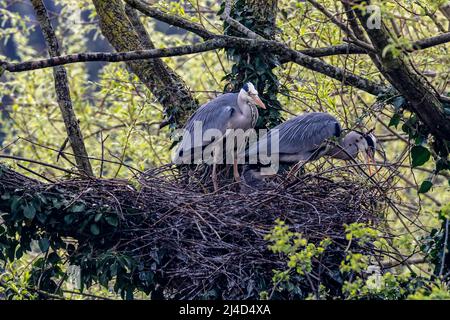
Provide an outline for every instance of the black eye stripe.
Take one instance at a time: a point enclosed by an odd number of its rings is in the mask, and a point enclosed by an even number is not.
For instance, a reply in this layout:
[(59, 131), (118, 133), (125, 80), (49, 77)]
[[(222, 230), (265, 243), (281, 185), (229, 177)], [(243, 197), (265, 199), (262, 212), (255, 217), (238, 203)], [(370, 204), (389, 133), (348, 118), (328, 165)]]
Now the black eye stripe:
[(373, 140), (369, 135), (365, 135), (364, 138), (365, 138), (367, 143), (369, 147), (369, 148), (374, 149), (375, 149), (375, 145)]

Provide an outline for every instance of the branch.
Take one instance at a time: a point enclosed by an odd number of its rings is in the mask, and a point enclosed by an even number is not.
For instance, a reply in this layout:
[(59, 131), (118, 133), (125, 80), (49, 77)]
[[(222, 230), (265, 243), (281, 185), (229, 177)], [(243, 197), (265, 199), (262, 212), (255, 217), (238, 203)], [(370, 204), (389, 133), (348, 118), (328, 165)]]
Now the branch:
[(166, 23), (170, 25), (175, 26), (194, 33), (206, 40), (216, 36), (215, 34), (207, 30), (201, 25), (187, 20), (174, 15), (170, 15), (152, 7), (146, 3), (142, 1), (138, 0), (124, 0), (128, 5), (142, 13), (147, 16)]
[(227, 36), (217, 36), (216, 38), (197, 44), (160, 49), (142, 50), (118, 53), (87, 53), (75, 54), (47, 59), (37, 60), (19, 63), (4, 63), (4, 68), (11, 72), (17, 72), (45, 68), (60, 65), (78, 62), (97, 61), (106, 61), (111, 62), (128, 61), (185, 55), (225, 48), (233, 48), (250, 50), (262, 50), (284, 56), (286, 61), (292, 61), (308, 69), (321, 73), (339, 81), (343, 81), (344, 84), (353, 86), (374, 95), (378, 95), (388, 90), (388, 88), (340, 68), (328, 64), (317, 58), (305, 55), (301, 52), (292, 49), (283, 44), (276, 41), (266, 40), (247, 39)]
[[(137, 59), (131, 59), (128, 66), (150, 90), (164, 108), (165, 118), (170, 119), (173, 127), (180, 126), (185, 123), (192, 110), (197, 107), (197, 102), (191, 94), (188, 87), (179, 75), (160, 59), (156, 59), (143, 61), (131, 61)], [(138, 50), (152, 49), (153, 45), (141, 22), (139, 21), (139, 17), (127, 16), (122, 0), (93, 0), (99, 20), (100, 30), (117, 52), (122, 52)]]
[[(146, 3), (140, 0), (123, 0), (128, 4), (142, 13), (147, 16), (194, 33), (206, 40), (219, 36), (207, 30), (201, 25), (187, 20), (174, 15), (170, 15), (152, 7)], [(368, 50), (363, 46), (350, 43), (326, 47), (301, 50), (298, 50), (302, 53), (314, 57), (323, 57), (344, 54), (367, 54)], [(450, 42), (450, 32), (413, 42), (411, 52), (425, 49)], [(339, 25), (348, 34), (352, 34), (352, 31), (340, 22), (319, 4), (315, 1), (309, 2), (324, 10), (332, 21)], [(221, 16), (229, 23), (230, 19), (231, 3), (226, 1), (224, 14)], [(236, 21), (240, 26), (237, 28), (245, 28), (241, 32), (245, 34), (249, 32), (255, 33)], [(285, 56), (280, 59), (282, 63), (287, 62)], [(261, 38), (260, 36), (256, 34), (257, 37)], [(252, 36), (249, 38), (256, 38)], [(373, 50), (373, 47), (369, 47)]]
[(340, 21), (324, 7), (320, 4), (314, 0), (308, 0), (308, 2), (312, 4), (315, 8), (321, 12), (343, 31), (351, 40), (351, 42), (364, 49), (370, 52), (375, 52), (375, 50), (371, 45), (360, 39), (353, 33), (353, 31)]
[(422, 39), (412, 43), (412, 49), (410, 49), (411, 53), (413, 51), (426, 49), (435, 46), (443, 44), (450, 42), (450, 32), (448, 32), (439, 35), (424, 39)]
[[(88, 176), (92, 176), (94, 175), (91, 167), (78, 120), (74, 112), (70, 95), (70, 90), (68, 84), (68, 80), (67, 73), (64, 67), (58, 66), (53, 69), (57, 99), (61, 112), (67, 133), (74, 155), (78, 168)], [(46, 43), (51, 57), (60, 56), (61, 54), (58, 41), (55, 34), (48, 17), (47, 11), (42, 0), (31, 0)]]

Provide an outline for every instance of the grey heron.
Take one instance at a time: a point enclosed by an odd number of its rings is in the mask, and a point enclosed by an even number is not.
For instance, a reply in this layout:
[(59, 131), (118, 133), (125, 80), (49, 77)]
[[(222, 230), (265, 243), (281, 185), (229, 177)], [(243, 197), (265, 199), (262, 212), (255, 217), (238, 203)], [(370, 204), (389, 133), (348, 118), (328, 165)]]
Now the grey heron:
[[(374, 163), (374, 155), (376, 147), (376, 139), (373, 134), (356, 131), (351, 131), (342, 137), (342, 130), (341, 126), (335, 117), (327, 113), (315, 112), (303, 114), (292, 118), (273, 128), (256, 142), (249, 146), (246, 156), (250, 157), (258, 157), (263, 148), (269, 156), (277, 156), (280, 163), (289, 164), (294, 164), (304, 161), (315, 160), (323, 156), (328, 156), (339, 159), (346, 160), (350, 160), (356, 157), (359, 152), (363, 153), (369, 165), (369, 171), (371, 171), (370, 164)], [(247, 167), (244, 173), (244, 177), (248, 181), (252, 179), (262, 179), (255, 171), (251, 170)], [(278, 143), (278, 150), (273, 152), (277, 148), (272, 148), (272, 143)], [(278, 135), (278, 139), (271, 139), (276, 131)], [(331, 142), (336, 139), (336, 143)], [(253, 174), (248, 177), (248, 173)]]
[[(191, 163), (192, 159), (195, 163), (199, 163), (198, 155), (207, 147), (216, 144), (222, 143), (229, 129), (238, 129), (247, 130), (253, 128), (256, 124), (259, 115), (256, 105), (264, 109), (266, 108), (259, 97), (258, 92), (252, 83), (245, 83), (239, 93), (229, 93), (223, 94), (203, 105), (189, 118), (184, 128), (183, 137), (181, 142), (173, 158), (173, 163)], [(217, 174), (216, 169), (217, 162), (214, 158), (213, 163), (212, 178), (215, 192), (218, 190)], [(238, 172), (236, 159), (234, 157), (233, 168), (233, 173), (236, 181), (240, 181), (240, 177)], [(214, 130), (219, 133), (221, 137), (207, 134), (208, 130)], [(196, 126), (197, 132), (201, 135), (200, 139), (196, 138)], [(215, 158), (217, 152), (213, 151)]]

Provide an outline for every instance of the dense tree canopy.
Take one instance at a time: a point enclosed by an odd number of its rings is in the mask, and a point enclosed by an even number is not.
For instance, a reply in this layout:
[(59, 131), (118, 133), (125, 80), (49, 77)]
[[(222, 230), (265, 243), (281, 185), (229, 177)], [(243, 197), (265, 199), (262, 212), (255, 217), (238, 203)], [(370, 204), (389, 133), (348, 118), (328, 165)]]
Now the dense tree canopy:
[[(28, 190), (21, 190), (12, 177), (16, 177), (25, 185), (33, 179), (55, 187), (61, 181), (85, 179), (120, 179), (139, 189), (138, 177), (143, 171), (160, 167), (170, 162), (173, 130), (183, 126), (188, 118), (200, 105), (224, 92), (238, 90), (247, 80), (254, 83), (268, 109), (261, 113), (257, 127), (269, 128), (297, 114), (314, 111), (329, 112), (337, 118), (345, 129), (373, 130), (380, 144), (377, 156), (377, 174), (369, 178), (360, 172), (354, 184), (385, 191), (377, 212), (377, 226), (358, 223), (341, 226), (351, 249), (352, 241), (362, 245), (372, 242), (371, 253), (377, 252), (377, 272), (368, 275), (367, 269), (375, 264), (371, 255), (360, 250), (340, 256), (342, 280), (337, 291), (321, 283), (305, 295), (294, 290), (314, 280), (314, 260), (333, 247), (326, 238), (313, 240), (289, 231), (289, 221), (273, 221), (274, 230), (266, 235), (267, 247), (287, 262), (288, 269), (275, 271), (272, 283), (261, 289), (260, 298), (272, 298), (270, 289), (291, 292), (287, 297), (344, 298), (449, 298), (450, 264), (449, 250), (450, 180), (450, 53), (450, 3), (446, 0), (333, 1), (329, 0), (253, 0), (199, 1), (90, 0), (16, 1), (0, 0), (0, 111), (0, 264), (0, 298), (67, 297), (71, 287), (67, 282), (68, 268), (79, 240), (77, 232), (64, 232), (36, 219), (43, 212), (64, 212), (64, 221), (74, 214), (85, 212), (95, 219), (89, 230), (94, 237), (102, 233), (97, 226), (105, 213), (105, 227), (116, 230), (117, 212), (91, 210), (86, 204), (53, 199), (52, 206)], [(158, 297), (170, 295), (144, 285), (147, 274), (135, 282), (130, 275), (136, 266), (125, 254), (119, 257), (124, 269), (101, 277), (100, 259), (84, 266), (93, 274), (82, 283), (91, 294), (106, 297), (114, 296), (101, 288), (114, 285), (114, 291), (127, 298), (151, 293)], [(306, 171), (317, 173), (332, 168), (352, 170), (350, 165), (324, 159), (306, 166)], [(96, 247), (109, 254), (107, 243), (97, 243)]]

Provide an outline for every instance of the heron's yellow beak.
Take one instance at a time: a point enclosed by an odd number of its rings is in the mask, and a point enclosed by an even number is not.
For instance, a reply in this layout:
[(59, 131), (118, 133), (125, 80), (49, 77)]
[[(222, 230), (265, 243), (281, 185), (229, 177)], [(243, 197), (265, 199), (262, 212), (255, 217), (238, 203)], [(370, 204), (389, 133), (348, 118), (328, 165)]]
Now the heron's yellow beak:
[(252, 96), (252, 98), (257, 105), (263, 109), (266, 109), (266, 106), (265, 105), (260, 98), (256, 95)]
[(364, 153), (366, 161), (368, 164), (368, 168), (370, 176), (374, 175), (373, 174), (372, 171), (372, 167), (375, 166), (376, 162), (375, 161), (374, 155), (372, 151), (365, 151)]

